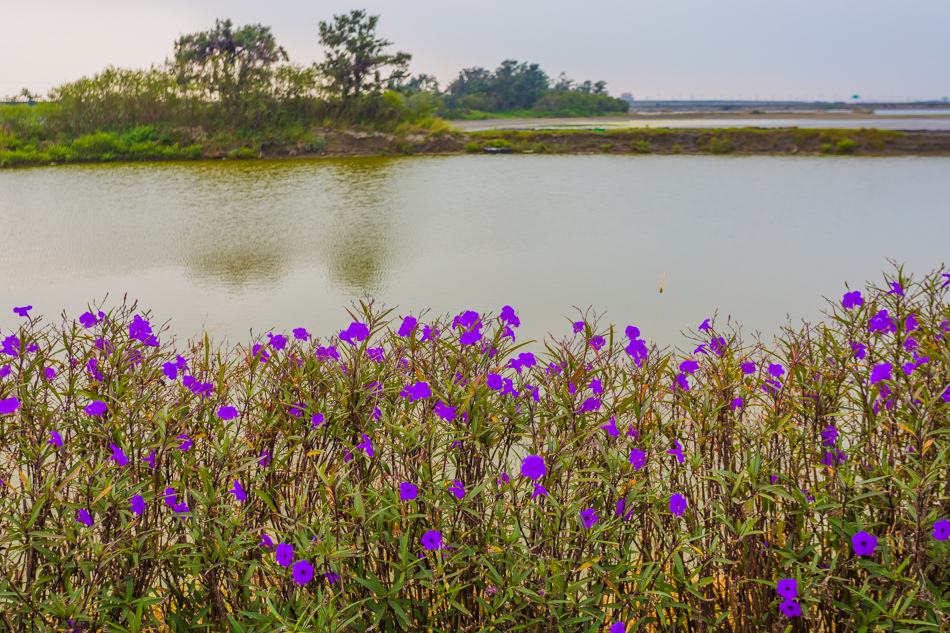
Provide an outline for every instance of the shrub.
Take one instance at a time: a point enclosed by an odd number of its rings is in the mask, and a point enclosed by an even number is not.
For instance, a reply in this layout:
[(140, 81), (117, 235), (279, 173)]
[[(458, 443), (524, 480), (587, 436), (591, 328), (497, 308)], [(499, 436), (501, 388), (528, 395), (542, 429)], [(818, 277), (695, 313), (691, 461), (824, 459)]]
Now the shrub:
[(633, 150), (637, 153), (650, 153), (651, 149), (649, 140), (641, 139), (633, 143)]
[(497, 139), (491, 139), (485, 142), (482, 146), (484, 148), (512, 148), (512, 143), (505, 139), (495, 138)]
[(228, 157), (234, 159), (251, 159), (258, 158), (259, 154), (249, 147), (240, 147), (232, 150), (228, 153)]
[(820, 153), (826, 154), (830, 154), (833, 150), (833, 146), (829, 143), (825, 143), (820, 146)]
[(469, 153), (476, 153), (481, 151), (481, 145), (476, 141), (470, 141), (465, 144), (464, 150)]
[(855, 141), (849, 138), (845, 138), (838, 141), (835, 145), (835, 153), (840, 154), (853, 154), (856, 149), (856, 145)]
[(677, 143), (672, 146), (670, 151), (674, 154), (678, 154), (682, 152), (682, 147)]
[(535, 357), (508, 336), (518, 317), (507, 306), (498, 317), (470, 312), (421, 324), (364, 302), (351, 313), (358, 322), (323, 340), (301, 329), (223, 349), (206, 338), (176, 350), (146, 314), (127, 304), (51, 323), (27, 317), (16, 330), (4, 325), (0, 371), (0, 547), (0, 616), (15, 630), (364, 630), (385, 621), (385, 630), (600, 630), (619, 619), (649, 631), (714, 630), (750, 631), (795, 628), (793, 601), (808, 631), (881, 630), (902, 622), (937, 631), (950, 592), (947, 508), (950, 503), (950, 311), (943, 269), (916, 281), (898, 271), (886, 284), (830, 304), (825, 322), (785, 332), (773, 346), (744, 342), (738, 330), (706, 320), (684, 352), (649, 346), (632, 325), (621, 332), (587, 315)]
[(710, 151), (714, 154), (729, 154), (732, 150), (731, 138), (724, 136), (720, 138), (714, 137), (710, 142)]

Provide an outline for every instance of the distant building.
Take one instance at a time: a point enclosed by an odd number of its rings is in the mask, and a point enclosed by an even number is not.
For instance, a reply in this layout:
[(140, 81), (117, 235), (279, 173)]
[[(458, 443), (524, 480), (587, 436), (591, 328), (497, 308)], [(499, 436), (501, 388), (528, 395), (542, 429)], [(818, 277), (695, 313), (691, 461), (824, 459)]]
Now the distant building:
[(621, 94), (619, 98), (630, 103), (634, 103), (634, 98), (632, 94), (628, 92), (626, 92)]

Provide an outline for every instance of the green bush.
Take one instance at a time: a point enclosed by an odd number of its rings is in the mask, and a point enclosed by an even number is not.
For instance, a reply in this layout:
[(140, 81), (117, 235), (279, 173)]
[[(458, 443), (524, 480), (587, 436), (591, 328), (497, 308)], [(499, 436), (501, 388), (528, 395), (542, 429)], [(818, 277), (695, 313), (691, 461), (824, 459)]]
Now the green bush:
[[(325, 339), (271, 333), (231, 348), (204, 338), (177, 350), (146, 314), (126, 304), (48, 323), (32, 317), (4, 330), (0, 385), (0, 548), (0, 619), (12, 631), (473, 631), (602, 631), (619, 620), (642, 631), (939, 631), (950, 596), (950, 543), (943, 535), (950, 499), (950, 311), (943, 268), (918, 281), (898, 272), (864, 294), (831, 303), (821, 324), (786, 330), (774, 344), (744, 341), (734, 325), (709, 322), (680, 350), (651, 347), (632, 325), (622, 329), (582, 316), (574, 333), (532, 353), (508, 335), (515, 314), (461, 314), (417, 323), (365, 303), (350, 314), (358, 322)], [(802, 617), (783, 616), (776, 583), (792, 578)], [(878, 544), (863, 554), (854, 541), (862, 532)], [(312, 579), (294, 574), (312, 565)]]
[(832, 153), (833, 149), (833, 145), (829, 143), (825, 143), (820, 146), (819, 152), (823, 154), (828, 154)]
[(731, 139), (724, 136), (720, 138), (714, 137), (710, 142), (710, 151), (714, 154), (728, 154), (732, 152), (732, 146)]
[(495, 138), (497, 139), (491, 139), (485, 142), (482, 146), (484, 148), (511, 148), (513, 147), (511, 142), (505, 139)]
[(259, 154), (252, 149), (247, 147), (241, 147), (232, 150), (228, 153), (228, 157), (234, 159), (250, 159), (259, 158)]
[(852, 154), (855, 152), (857, 145), (855, 141), (849, 138), (845, 138), (838, 141), (835, 145), (835, 153), (840, 154)]
[(633, 148), (634, 152), (639, 153), (651, 153), (651, 148), (649, 140), (638, 140), (633, 143)]

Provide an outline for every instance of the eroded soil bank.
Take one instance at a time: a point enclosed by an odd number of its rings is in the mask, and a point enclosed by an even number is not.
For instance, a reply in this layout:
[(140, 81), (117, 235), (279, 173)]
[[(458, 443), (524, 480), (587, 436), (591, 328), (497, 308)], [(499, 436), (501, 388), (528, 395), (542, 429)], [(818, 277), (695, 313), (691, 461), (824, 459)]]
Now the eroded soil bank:
[(606, 131), (497, 131), (450, 135), (395, 137), (387, 134), (345, 131), (327, 131), (323, 148), (315, 153), (302, 148), (261, 146), (261, 157), (332, 157), (398, 155), (434, 155), (466, 152), (480, 153), (489, 148), (517, 153), (592, 154), (596, 153), (725, 154), (803, 154), (908, 155), (950, 155), (950, 132), (898, 132), (870, 129), (744, 129), (667, 130), (629, 129)]

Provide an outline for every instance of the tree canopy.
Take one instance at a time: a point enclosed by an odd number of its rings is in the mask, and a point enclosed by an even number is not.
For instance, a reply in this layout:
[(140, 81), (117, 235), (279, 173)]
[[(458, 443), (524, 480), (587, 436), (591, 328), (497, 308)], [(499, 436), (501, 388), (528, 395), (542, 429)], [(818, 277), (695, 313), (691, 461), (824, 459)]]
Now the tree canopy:
[(344, 101), (354, 100), (364, 93), (378, 93), (386, 86), (398, 83), (408, 75), (408, 64), (412, 56), (404, 51), (391, 54), (385, 51), (393, 43), (375, 35), (379, 16), (368, 15), (364, 10), (354, 10), (347, 14), (335, 15), (332, 22), (319, 22), (319, 42), (327, 48), (324, 62), (318, 67), (328, 81), (327, 89), (330, 94)]

